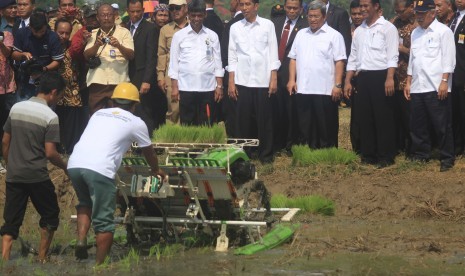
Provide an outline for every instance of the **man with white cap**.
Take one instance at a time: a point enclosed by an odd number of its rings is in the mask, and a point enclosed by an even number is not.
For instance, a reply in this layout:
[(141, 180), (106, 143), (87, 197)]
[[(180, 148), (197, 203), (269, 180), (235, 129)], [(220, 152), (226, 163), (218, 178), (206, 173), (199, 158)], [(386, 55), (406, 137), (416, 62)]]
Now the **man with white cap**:
[(171, 40), (176, 32), (189, 25), (189, 22), (187, 18), (187, 5), (186, 0), (169, 0), (169, 6), (170, 16), (173, 21), (161, 28), (160, 32), (158, 49), (157, 78), (158, 86), (166, 93), (168, 101), (168, 106), (167, 119), (174, 123), (179, 123), (179, 102), (171, 100), (171, 80), (168, 75), (168, 69), (171, 44)]
[(112, 9), (113, 8), (115, 16), (115, 24), (117, 25), (121, 25), (122, 21), (122, 20), (119, 13), (119, 5), (116, 3), (112, 3), (114, 4), (111, 4)]

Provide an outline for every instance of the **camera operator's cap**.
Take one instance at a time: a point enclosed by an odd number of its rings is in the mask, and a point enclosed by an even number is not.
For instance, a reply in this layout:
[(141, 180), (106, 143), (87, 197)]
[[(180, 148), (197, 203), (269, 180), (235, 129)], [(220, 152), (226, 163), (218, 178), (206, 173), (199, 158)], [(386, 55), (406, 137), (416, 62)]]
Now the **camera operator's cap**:
[(435, 9), (435, 4), (433, 0), (419, 0), (414, 2), (414, 10), (418, 12), (426, 12), (430, 10)]
[(117, 3), (113, 3), (112, 5), (111, 3), (111, 7), (114, 9), (119, 10), (119, 5)]
[(51, 6), (47, 8), (46, 12), (49, 13), (58, 11), (58, 8), (57, 7), (53, 7)]
[(7, 7), (12, 5), (16, 5), (16, 1), (14, 0), (0, 0), (0, 9), (3, 9)]
[(91, 6), (87, 6), (83, 7), (83, 14), (85, 18), (89, 18), (89, 17), (97, 15), (97, 10), (95, 6), (96, 5), (89, 5)]
[(169, 5), (185, 5), (187, 4), (186, 0), (169, 0)]
[(139, 91), (136, 86), (131, 83), (127, 82), (122, 82), (116, 86), (112, 95), (111, 99), (120, 104), (129, 104), (132, 102), (140, 102)]

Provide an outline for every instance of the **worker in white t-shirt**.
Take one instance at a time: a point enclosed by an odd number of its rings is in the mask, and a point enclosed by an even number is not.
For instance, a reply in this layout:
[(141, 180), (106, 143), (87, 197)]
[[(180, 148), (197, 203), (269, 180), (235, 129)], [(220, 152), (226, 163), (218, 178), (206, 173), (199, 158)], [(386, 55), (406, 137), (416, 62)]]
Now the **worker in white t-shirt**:
[(132, 84), (124, 82), (116, 86), (112, 96), (113, 108), (102, 109), (98, 111), (91, 117), (87, 126), (79, 141), (76, 145), (68, 163), (69, 174), (80, 203), (76, 206), (77, 212), (78, 239), (75, 254), (78, 259), (84, 259), (88, 258), (86, 237), (91, 221), (95, 233), (97, 246), (96, 263), (101, 264), (109, 253), (113, 240), (115, 225), (113, 216), (116, 208), (116, 196), (115, 175), (121, 164), (122, 158), (133, 142), (137, 142), (143, 154), (151, 168), (152, 174), (164, 177), (164, 173), (159, 170), (157, 157), (153, 150), (147, 127), (141, 119), (133, 114), (136, 104), (140, 102), (138, 89)]

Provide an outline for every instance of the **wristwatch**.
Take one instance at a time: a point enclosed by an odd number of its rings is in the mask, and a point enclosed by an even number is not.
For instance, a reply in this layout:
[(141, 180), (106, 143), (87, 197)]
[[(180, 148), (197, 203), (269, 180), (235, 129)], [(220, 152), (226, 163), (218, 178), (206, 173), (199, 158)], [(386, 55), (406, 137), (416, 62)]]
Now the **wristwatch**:
[(441, 81), (448, 82), (448, 79), (444, 78), (445, 79), (441, 79), (443, 80)]
[(222, 89), (223, 87), (224, 86), (218, 85), (217, 84), (216, 88)]
[(335, 84), (335, 87), (338, 88), (342, 88), (342, 84), (338, 83), (340, 84)]

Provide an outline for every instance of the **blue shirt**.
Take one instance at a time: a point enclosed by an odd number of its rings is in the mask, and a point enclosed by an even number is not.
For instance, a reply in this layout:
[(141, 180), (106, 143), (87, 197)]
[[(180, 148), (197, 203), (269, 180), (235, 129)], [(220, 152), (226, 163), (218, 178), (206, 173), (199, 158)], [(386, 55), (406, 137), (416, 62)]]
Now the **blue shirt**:
[[(56, 33), (51, 31), (52, 30), (47, 29), (43, 37), (37, 38), (33, 35), (30, 28), (22, 28), (18, 29), (14, 37), (13, 51), (24, 52), (29, 52), (33, 57), (37, 59), (38, 63), (43, 66), (47, 66), (53, 61), (61, 61), (64, 57), (64, 51), (60, 41), (59, 37)], [(23, 76), (23, 80), (27, 82), (29, 81), (29, 76)]]
[(11, 33), (12, 33), (13, 27), (12, 25), (9, 25), (5, 18), (1, 18), (0, 29), (1, 32), (7, 31)]

